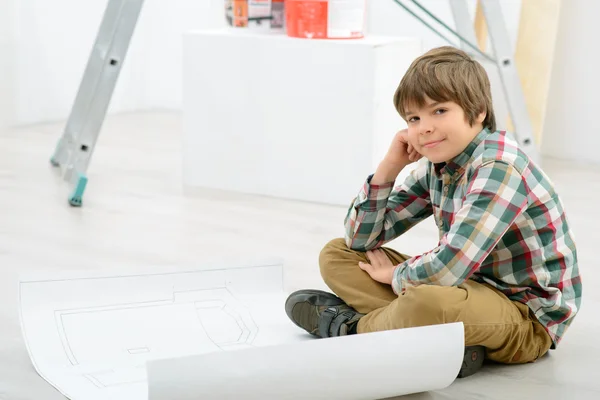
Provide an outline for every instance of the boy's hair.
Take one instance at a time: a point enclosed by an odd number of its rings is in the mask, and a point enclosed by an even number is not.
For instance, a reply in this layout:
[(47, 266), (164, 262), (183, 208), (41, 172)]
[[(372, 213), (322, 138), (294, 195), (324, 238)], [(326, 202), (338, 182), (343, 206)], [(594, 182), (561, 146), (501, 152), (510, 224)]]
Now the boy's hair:
[(437, 102), (453, 101), (462, 108), (471, 126), (479, 114), (484, 111), (486, 115), (482, 126), (492, 131), (496, 131), (496, 122), (492, 104), (491, 87), (487, 73), (481, 64), (471, 58), (466, 52), (451, 46), (443, 46), (431, 50), (414, 60), (403, 77), (394, 96), (394, 104), (401, 117), (406, 120), (406, 111), (409, 106), (416, 106), (421, 107), (425, 105), (425, 96)]

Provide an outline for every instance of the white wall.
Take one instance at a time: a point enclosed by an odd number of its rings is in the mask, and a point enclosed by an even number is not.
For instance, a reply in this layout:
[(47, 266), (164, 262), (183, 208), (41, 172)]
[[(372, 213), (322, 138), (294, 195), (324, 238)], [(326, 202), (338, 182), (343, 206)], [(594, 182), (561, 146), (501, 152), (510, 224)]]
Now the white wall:
[(15, 113), (14, 99), (16, 95), (16, 88), (15, 84), (16, 70), (15, 60), (16, 56), (16, 34), (17, 28), (16, 24), (17, 18), (17, 0), (4, 0), (0, 8), (0, 130), (14, 123)]
[[(22, 124), (65, 119), (68, 115), (101, 19), (108, 0), (2, 0), (0, 8), (0, 128), (13, 123)], [(596, 98), (600, 88), (600, 78), (594, 71), (600, 51), (588, 41), (600, 34), (600, 26), (593, 17), (600, 14), (600, 1), (575, 1), (562, 8), (542, 149), (543, 154), (600, 163), (600, 135), (594, 134), (593, 126)], [(222, 0), (146, 0), (109, 112), (151, 109), (181, 109), (182, 78), (181, 35), (187, 29), (222, 26)], [(368, 33), (404, 36), (417, 36), (423, 40), (423, 51), (447, 43), (390, 0), (368, 0)], [(502, 0), (503, 15), (514, 48), (517, 39), (521, 0)], [(453, 19), (448, 0), (420, 0), (424, 5), (453, 27)], [(503, 96), (495, 90), (495, 100), (501, 126), (506, 112)], [(470, 11), (474, 14), (476, 0), (468, 0)], [(493, 82), (498, 78), (491, 76)]]
[[(108, 0), (20, 0), (19, 4), (18, 49), (18, 99), (16, 109), (16, 122), (22, 124), (67, 119)], [(214, 22), (207, 20), (207, 10), (211, 4), (206, 0), (146, 0), (129, 52), (121, 73), (109, 112), (160, 108), (181, 109), (181, 47), (181, 34), (188, 29), (200, 28)]]
[[(448, 45), (448, 42), (437, 35), (392, 0), (367, 0), (369, 15), (367, 25), (368, 31), (375, 34), (409, 36), (417, 35), (423, 40), (423, 52), (437, 46)], [(508, 32), (514, 49), (517, 40), (521, 0), (500, 0), (501, 7)], [(452, 28), (455, 28), (450, 2), (455, 0), (420, 0), (419, 3)], [(403, 0), (403, 4), (406, 4), (420, 16), (433, 25), (456, 46), (460, 45), (460, 41), (454, 36), (421, 11), (409, 1)], [(477, 0), (467, 0), (468, 5), (472, 20), (474, 20), (475, 11)]]
[(596, 18), (600, 13), (600, 1), (569, 1), (561, 7), (554, 60), (542, 144), (542, 153), (550, 156), (582, 162), (589, 162), (600, 164), (600, 135), (597, 124), (600, 87), (600, 77), (597, 72), (600, 59), (600, 49), (595, 41), (600, 35), (600, 25)]
[[(19, 16), (16, 32), (18, 55), (16, 59), (17, 73), (15, 84), (18, 89), (14, 120), (21, 124), (67, 119), (100, 22), (108, 0), (7, 0), (18, 4), (17, 9)], [(146, 0), (145, 5), (117, 86), (109, 112), (150, 109), (181, 109), (182, 78), (181, 43), (181, 34), (188, 29), (219, 26), (223, 25), (222, 0)], [(447, 44), (391, 0), (368, 0), (368, 32), (376, 34), (422, 37), (424, 49)], [(521, 0), (503, 0), (502, 5), (513, 45), (516, 39)], [(453, 26), (449, 0), (422, 0), (423, 4)], [(498, 114), (502, 115), (503, 100), (499, 98)], [(476, 0), (468, 0), (470, 8), (474, 12)], [(0, 20), (8, 19), (6, 14), (1, 13)]]

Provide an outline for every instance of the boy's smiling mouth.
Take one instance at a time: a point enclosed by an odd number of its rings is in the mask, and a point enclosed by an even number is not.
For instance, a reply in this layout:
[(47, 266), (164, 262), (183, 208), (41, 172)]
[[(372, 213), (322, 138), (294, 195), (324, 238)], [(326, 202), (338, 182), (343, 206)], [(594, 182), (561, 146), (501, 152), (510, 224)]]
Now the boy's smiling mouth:
[(428, 148), (432, 148), (436, 146), (442, 142), (443, 142), (444, 139), (440, 139), (442, 140), (432, 141), (428, 142), (422, 145), (423, 147)]

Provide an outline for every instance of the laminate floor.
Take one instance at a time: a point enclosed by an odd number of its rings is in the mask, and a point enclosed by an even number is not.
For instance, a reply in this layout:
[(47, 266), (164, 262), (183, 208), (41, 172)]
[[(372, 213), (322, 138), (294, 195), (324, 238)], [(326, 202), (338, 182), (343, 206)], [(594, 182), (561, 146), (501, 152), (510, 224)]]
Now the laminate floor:
[[(67, 188), (47, 162), (65, 123), (56, 123), (10, 129), (0, 133), (0, 337), (0, 400), (58, 400), (64, 398), (37, 375), (30, 362), (20, 332), (17, 303), (18, 274), (32, 270), (54, 270), (92, 268), (115, 269), (126, 265), (131, 267), (181, 265), (233, 258), (272, 256), (285, 258), (286, 264), (285, 284), (288, 291), (307, 287), (326, 289), (320, 278), (317, 263), (318, 254), (325, 242), (343, 235), (344, 207), (339, 207), (211, 191), (184, 193), (181, 187), (181, 119), (179, 114), (154, 112), (113, 115), (107, 119), (89, 170), (90, 180), (82, 208), (70, 208), (67, 203)], [(596, 166), (579, 165), (547, 158), (543, 167), (557, 185), (566, 205), (576, 237), (584, 283), (584, 297), (582, 310), (559, 348), (535, 364), (512, 366), (491, 365), (468, 379), (458, 380), (446, 390), (406, 396), (411, 399), (600, 399), (600, 290), (600, 269), (595, 266), (595, 246), (600, 209), (596, 204), (600, 191), (600, 169)], [(436, 245), (438, 231), (429, 219), (392, 243), (392, 247), (410, 255), (425, 251)]]

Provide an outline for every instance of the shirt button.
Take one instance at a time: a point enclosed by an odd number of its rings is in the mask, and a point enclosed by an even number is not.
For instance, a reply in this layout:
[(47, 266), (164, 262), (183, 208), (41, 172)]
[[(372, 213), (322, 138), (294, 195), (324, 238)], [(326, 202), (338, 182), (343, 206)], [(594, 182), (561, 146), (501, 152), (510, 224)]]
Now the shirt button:
[(447, 195), (449, 190), (449, 187), (447, 186), (445, 186), (443, 190), (444, 194)]

